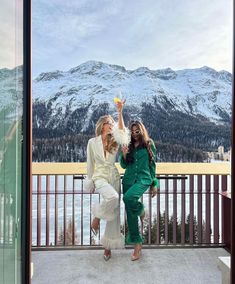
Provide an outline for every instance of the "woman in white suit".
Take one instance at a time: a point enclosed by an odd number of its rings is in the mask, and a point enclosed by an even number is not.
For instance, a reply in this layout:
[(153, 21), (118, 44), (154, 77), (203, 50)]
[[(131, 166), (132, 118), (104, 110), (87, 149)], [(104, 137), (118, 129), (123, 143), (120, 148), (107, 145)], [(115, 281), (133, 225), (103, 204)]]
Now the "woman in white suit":
[(87, 147), (87, 172), (88, 178), (87, 185), (91, 180), (93, 185), (94, 183), (95, 192), (100, 194), (103, 198), (103, 202), (94, 206), (92, 210), (94, 217), (91, 226), (92, 232), (96, 235), (99, 229), (100, 219), (106, 220), (106, 225), (104, 234), (101, 239), (101, 243), (104, 248), (104, 258), (106, 261), (110, 259), (111, 255), (111, 249), (120, 248), (124, 248), (124, 238), (120, 231), (120, 200), (119, 196), (120, 192), (120, 176), (115, 164), (119, 144), (126, 145), (129, 143), (129, 139), (128, 130), (125, 128), (122, 113), (124, 102), (120, 102), (116, 103), (118, 114), (118, 125), (114, 127), (114, 119), (109, 115), (100, 117), (96, 124), (96, 137), (89, 139)]

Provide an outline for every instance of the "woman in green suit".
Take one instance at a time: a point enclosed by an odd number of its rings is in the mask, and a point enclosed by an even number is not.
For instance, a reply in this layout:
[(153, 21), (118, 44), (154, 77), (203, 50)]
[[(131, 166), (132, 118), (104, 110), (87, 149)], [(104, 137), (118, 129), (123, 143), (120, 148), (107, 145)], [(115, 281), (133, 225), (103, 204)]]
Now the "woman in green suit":
[(130, 127), (131, 133), (131, 141), (128, 147), (122, 147), (122, 154), (120, 160), (121, 167), (125, 169), (125, 173), (123, 179), (123, 202), (124, 200), (127, 216), (128, 230), (127, 243), (135, 245), (131, 260), (135, 260), (139, 259), (142, 246), (142, 239), (139, 232), (138, 221), (138, 215), (142, 222), (145, 216), (144, 205), (138, 200), (149, 187), (153, 198), (156, 194), (159, 183), (155, 176), (156, 168), (155, 162), (156, 158), (156, 149), (153, 141), (149, 137), (148, 133), (143, 123), (136, 121), (131, 123)]

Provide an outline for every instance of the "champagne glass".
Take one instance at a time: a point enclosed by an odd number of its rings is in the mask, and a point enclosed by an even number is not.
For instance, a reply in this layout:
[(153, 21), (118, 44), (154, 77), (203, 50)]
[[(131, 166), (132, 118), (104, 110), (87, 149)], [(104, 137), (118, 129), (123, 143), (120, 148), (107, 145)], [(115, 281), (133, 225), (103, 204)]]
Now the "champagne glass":
[(115, 98), (114, 96), (114, 101), (115, 103), (122, 102), (124, 103), (122, 104), (124, 104), (126, 100), (120, 90), (118, 94)]

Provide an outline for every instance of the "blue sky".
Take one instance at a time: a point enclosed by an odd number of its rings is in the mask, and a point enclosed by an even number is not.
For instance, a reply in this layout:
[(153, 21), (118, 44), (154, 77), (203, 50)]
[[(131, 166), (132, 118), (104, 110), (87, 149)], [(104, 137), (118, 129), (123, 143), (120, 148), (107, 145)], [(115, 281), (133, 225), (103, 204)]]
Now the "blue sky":
[(161, 0), (80, 0), (63, 1), (59, 0), (33, 0), (32, 11), (32, 22), (33, 48), (32, 52), (33, 62), (33, 77), (42, 72), (57, 70), (67, 70), (89, 60), (96, 60), (108, 63), (121, 65), (129, 69), (133, 69), (144, 66), (154, 69), (170, 67), (175, 70), (200, 67), (206, 65), (217, 70), (223, 70), (232, 71), (232, 0), (194, 0), (173, 0), (169, 1)]

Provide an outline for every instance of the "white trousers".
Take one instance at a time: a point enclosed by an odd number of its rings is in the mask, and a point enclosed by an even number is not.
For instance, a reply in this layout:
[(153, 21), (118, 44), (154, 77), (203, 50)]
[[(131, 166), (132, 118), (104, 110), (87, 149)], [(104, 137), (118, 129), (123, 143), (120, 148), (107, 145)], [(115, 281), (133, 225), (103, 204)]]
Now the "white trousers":
[(97, 187), (95, 192), (99, 193), (103, 199), (102, 203), (98, 204), (94, 206), (92, 212), (95, 217), (102, 219), (106, 221), (106, 225), (104, 234), (101, 239), (101, 244), (107, 249), (124, 248), (124, 238), (120, 231), (120, 199), (119, 194), (116, 189), (107, 182), (105, 184), (102, 180), (102, 186), (98, 187), (99, 183), (98, 181), (94, 183)]

